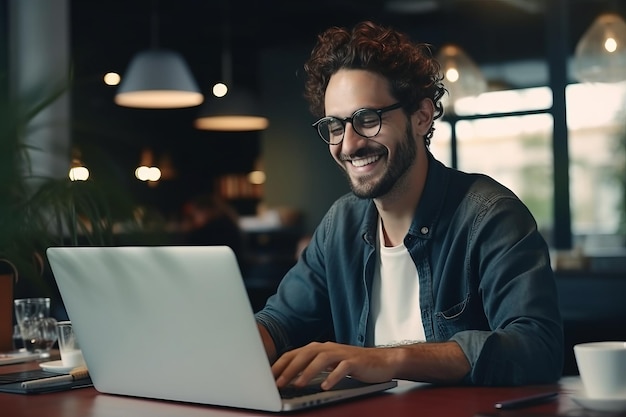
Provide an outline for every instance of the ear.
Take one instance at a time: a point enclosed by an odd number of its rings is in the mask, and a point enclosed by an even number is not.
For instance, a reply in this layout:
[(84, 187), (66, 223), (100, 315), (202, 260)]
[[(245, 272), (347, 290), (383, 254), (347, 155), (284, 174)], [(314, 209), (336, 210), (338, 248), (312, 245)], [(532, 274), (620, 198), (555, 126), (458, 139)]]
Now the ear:
[(411, 116), (412, 123), (414, 131), (417, 135), (423, 136), (427, 134), (432, 125), (433, 121), (434, 111), (434, 105), (431, 99), (427, 98), (424, 98), (415, 112)]

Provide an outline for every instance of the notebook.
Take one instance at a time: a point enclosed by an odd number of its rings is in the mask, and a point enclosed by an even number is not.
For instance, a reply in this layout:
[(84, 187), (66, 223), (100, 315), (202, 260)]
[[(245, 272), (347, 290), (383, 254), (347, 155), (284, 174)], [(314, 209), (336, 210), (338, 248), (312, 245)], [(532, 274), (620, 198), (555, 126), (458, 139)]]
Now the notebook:
[(27, 385), (30, 381), (58, 377), (59, 373), (47, 371), (42, 369), (36, 369), (34, 370), (29, 370), (0, 374), (0, 392), (4, 393), (25, 394), (35, 394), (62, 391), (92, 386), (90, 378), (81, 378), (76, 380), (55, 382), (44, 385)]
[(283, 399), (277, 389), (257, 327), (241, 273), (232, 249), (225, 246), (161, 246), (157, 247), (68, 247), (48, 248), (47, 253), (51, 268), (69, 317), (72, 322), (95, 388), (103, 393), (278, 412), (294, 410), (373, 393), (395, 387), (396, 381), (374, 384), (364, 384), (348, 378), (343, 382), (348, 388), (321, 392), (302, 397)]

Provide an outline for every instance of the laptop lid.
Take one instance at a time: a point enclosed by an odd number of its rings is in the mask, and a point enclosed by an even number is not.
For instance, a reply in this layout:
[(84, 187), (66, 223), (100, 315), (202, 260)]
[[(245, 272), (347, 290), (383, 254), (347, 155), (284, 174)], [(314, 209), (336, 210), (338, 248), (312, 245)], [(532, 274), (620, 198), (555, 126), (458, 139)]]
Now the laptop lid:
[[(256, 324), (244, 283), (233, 251), (225, 246), (160, 246), (156, 247), (68, 247), (48, 248), (47, 255), (62, 298), (80, 343), (95, 389), (105, 393), (271, 411), (290, 410), (344, 398), (336, 392), (326, 392), (309, 399), (281, 400)], [(391, 383), (346, 390), (345, 395), (353, 396), (388, 388), (396, 384)]]

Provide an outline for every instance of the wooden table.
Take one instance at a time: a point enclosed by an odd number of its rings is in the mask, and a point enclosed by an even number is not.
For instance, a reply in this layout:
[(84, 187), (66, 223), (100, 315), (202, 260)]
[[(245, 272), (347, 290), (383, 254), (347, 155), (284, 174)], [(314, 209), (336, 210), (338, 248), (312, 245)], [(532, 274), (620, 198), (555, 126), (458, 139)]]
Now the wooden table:
[[(577, 406), (569, 397), (580, 389), (580, 380), (576, 377), (567, 377), (555, 385), (495, 388), (479, 387), (438, 387), (401, 380), (398, 387), (385, 393), (305, 411), (289, 413), (306, 416), (342, 417), (357, 416), (361, 417), (376, 416), (472, 417), (480, 414), (502, 416), (554, 416), (558, 415), (600, 417), (608, 415), (589, 412)], [(10, 417), (196, 417), (271, 415), (267, 413), (190, 404), (100, 394), (93, 388), (83, 388), (75, 390), (48, 394), (25, 395), (0, 393), (0, 415)], [(560, 391), (557, 401), (525, 408), (517, 411), (499, 411), (494, 408), (494, 403), (500, 400), (526, 396), (547, 391)], [(37, 368), (37, 363), (0, 366), (0, 374)]]

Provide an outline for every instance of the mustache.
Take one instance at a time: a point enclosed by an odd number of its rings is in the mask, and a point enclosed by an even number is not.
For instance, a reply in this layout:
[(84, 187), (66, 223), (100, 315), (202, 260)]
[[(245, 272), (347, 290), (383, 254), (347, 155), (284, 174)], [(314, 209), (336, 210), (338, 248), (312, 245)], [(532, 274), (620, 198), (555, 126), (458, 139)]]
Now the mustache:
[(338, 158), (342, 161), (350, 161), (354, 159), (364, 158), (369, 156), (385, 154), (387, 153), (386, 148), (381, 145), (375, 146), (377, 145), (371, 146), (367, 146), (359, 149), (355, 152), (351, 154), (347, 154), (341, 153)]

